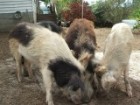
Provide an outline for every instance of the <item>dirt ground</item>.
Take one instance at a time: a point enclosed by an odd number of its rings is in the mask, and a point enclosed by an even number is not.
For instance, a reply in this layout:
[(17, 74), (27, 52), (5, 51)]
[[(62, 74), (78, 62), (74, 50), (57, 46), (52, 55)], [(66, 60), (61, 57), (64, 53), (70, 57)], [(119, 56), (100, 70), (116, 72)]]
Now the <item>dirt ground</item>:
[[(0, 105), (46, 105), (45, 100), (45, 94), (41, 89), (38, 83), (26, 77), (23, 80), (23, 82), (19, 83), (17, 81), (15, 73), (15, 63), (11, 57), (8, 46), (8, 33), (0, 33)], [(133, 96), (134, 97), (130, 98), (125, 94), (126, 93), (116, 89), (111, 90), (109, 94), (106, 96), (100, 94), (99, 96), (94, 96), (92, 100), (89, 104), (90, 105), (140, 105), (140, 58), (140, 33), (138, 32), (137, 31), (134, 35), (135, 38), (133, 50), (133, 54), (132, 54), (130, 62), (130, 79), (133, 89)], [(98, 28), (100, 29), (96, 29), (95, 31), (97, 38), (97, 42), (100, 47), (97, 54), (100, 55), (103, 49), (105, 39), (110, 31), (110, 28)], [(55, 105), (74, 105), (72, 102), (68, 101), (65, 97), (60, 94), (54, 94), (54, 101)]]

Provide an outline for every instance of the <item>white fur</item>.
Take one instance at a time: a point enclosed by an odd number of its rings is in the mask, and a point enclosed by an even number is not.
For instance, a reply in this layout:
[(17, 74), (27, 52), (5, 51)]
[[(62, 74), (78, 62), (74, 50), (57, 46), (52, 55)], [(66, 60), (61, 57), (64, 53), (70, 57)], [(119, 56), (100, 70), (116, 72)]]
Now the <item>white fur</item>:
[(10, 39), (9, 40), (9, 48), (11, 53), (15, 60), (16, 64), (16, 73), (18, 81), (21, 82), (21, 71), (26, 68), (28, 71), (29, 77), (32, 78), (33, 76), (32, 70), (31, 67), (31, 63), (26, 59), (24, 59), (24, 64), (21, 63), (22, 59), (22, 55), (18, 52), (19, 47), (19, 43), (16, 39), (12, 38)]
[[(128, 79), (128, 70), (130, 56), (132, 49), (133, 35), (131, 31), (131, 28), (126, 24), (122, 23), (118, 23), (113, 26), (111, 32), (108, 37), (107, 36), (106, 43), (103, 58), (101, 61), (101, 67), (103, 64), (106, 68), (106, 69), (105, 73), (102, 76), (101, 82), (104, 89), (108, 90), (107, 87), (112, 87), (113, 83), (114, 84), (121, 78), (122, 74), (124, 75), (124, 79), (127, 93), (131, 98), (132, 94), (132, 89)], [(112, 85), (111, 86), (107, 86), (110, 85)]]

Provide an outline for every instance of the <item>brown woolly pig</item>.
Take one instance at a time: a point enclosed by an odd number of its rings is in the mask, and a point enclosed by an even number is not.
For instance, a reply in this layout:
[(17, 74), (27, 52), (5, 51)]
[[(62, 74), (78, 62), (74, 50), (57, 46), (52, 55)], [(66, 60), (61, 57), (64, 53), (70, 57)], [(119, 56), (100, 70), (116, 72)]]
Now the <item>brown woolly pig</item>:
[(76, 58), (80, 58), (82, 56), (83, 52), (88, 52), (88, 53), (93, 55), (94, 57), (94, 52), (97, 46), (95, 33), (94, 32), (94, 26), (92, 22), (86, 19), (75, 19), (72, 23), (69, 28), (66, 36), (65, 39), (70, 49), (74, 51), (75, 55)]
[(80, 61), (88, 71), (93, 72), (93, 68), (91, 67), (93, 67), (92, 63), (93, 64), (92, 60), (94, 57), (95, 51), (97, 47), (96, 38), (94, 30), (94, 27), (93, 22), (90, 21), (86, 19), (75, 19), (72, 23), (69, 28), (66, 36), (65, 39), (70, 49), (72, 50), (75, 57), (80, 60)]
[[(92, 85), (94, 81), (94, 70), (96, 67), (97, 63), (94, 62), (94, 58), (96, 47), (97, 49), (96, 37), (95, 35), (93, 22), (89, 20), (82, 18), (84, 19), (75, 19), (71, 24), (69, 28), (66, 36), (65, 39), (69, 47), (72, 51), (75, 57), (82, 63), (86, 70), (85, 82), (87, 85), (86, 85), (89, 89), (90, 91), (90, 87), (89, 85)], [(89, 94), (89, 96), (91, 96), (93, 91), (93, 89), (92, 88), (90, 92), (88, 92)]]

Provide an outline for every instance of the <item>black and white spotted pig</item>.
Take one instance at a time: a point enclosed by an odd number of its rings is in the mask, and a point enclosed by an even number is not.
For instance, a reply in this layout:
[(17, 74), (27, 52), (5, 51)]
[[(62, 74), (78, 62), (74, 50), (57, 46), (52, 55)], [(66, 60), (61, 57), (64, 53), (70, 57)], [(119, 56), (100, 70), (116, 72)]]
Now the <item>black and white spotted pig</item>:
[(77, 90), (79, 95), (81, 96), (77, 98), (79, 99), (73, 99), (75, 103), (82, 103), (87, 101), (88, 99), (85, 90), (85, 86), (83, 80), (83, 76), (84, 68), (72, 54), (66, 43), (62, 37), (56, 33), (53, 32), (41, 26), (29, 23), (19, 23), (13, 30), (10, 34), (10, 38), (12, 38), (18, 41), (19, 43), (18, 50), (21, 55), (29, 61), (34, 64), (38, 66), (43, 77), (43, 80), (46, 91), (46, 102), (50, 105), (54, 105), (54, 104), (52, 96), (52, 85), (53, 79), (54, 79), (57, 85), (62, 88), (66, 88), (75, 94), (77, 94)]
[(54, 22), (52, 21), (39, 21), (41, 22), (37, 22), (37, 24), (49, 29), (50, 30), (59, 34), (60, 35), (62, 35), (62, 37), (65, 37), (67, 32), (66, 33), (67, 29), (66, 28), (59, 26)]
[[(29, 75), (30, 78), (33, 78), (32, 67), (30, 66), (32, 66), (31, 62), (30, 62), (21, 55), (18, 51), (19, 43), (16, 39), (12, 38), (9, 38), (9, 45), (10, 51), (12, 55), (16, 62), (16, 72), (18, 81), (21, 82), (22, 78), (21, 79), (22, 75), (21, 76), (20, 71), (24, 71), (25, 76), (26, 75)], [(59, 34), (60, 35), (65, 36), (66, 32), (65, 34), (65, 29), (64, 29), (56, 24), (52, 21), (40, 21), (42, 22), (38, 22), (37, 24), (42, 26), (50, 30)], [(27, 71), (29, 72), (26, 72)]]

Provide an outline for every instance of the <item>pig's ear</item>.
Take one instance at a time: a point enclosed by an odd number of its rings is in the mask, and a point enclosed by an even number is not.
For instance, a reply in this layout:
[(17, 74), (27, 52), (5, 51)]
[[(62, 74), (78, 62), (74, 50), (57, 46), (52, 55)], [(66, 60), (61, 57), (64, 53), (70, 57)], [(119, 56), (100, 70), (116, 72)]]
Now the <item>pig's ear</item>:
[(84, 55), (83, 53), (79, 59), (80, 62), (83, 66), (84, 64), (85, 69), (88, 63), (91, 59), (93, 56), (93, 54), (85, 53)]
[(105, 65), (98, 64), (96, 69), (95, 72), (98, 73), (105, 73), (107, 69)]
[(85, 53), (81, 55), (79, 59), (80, 63), (85, 67), (83, 68), (87, 68), (89, 62), (93, 56), (93, 54)]
[(81, 63), (86, 61), (87, 63), (93, 56), (93, 54), (85, 53), (86, 54), (82, 54), (80, 58), (79, 59), (79, 60)]
[(63, 38), (65, 39), (66, 36), (68, 31), (68, 28), (62, 27), (62, 29), (61, 33)]

